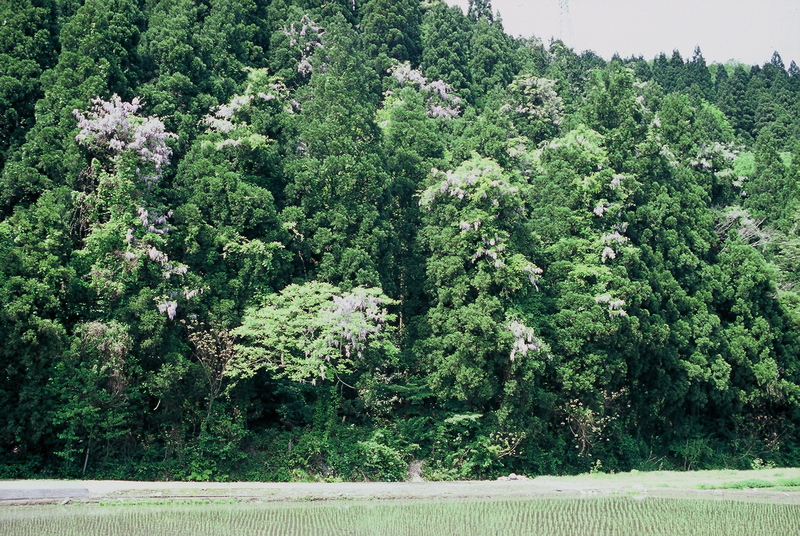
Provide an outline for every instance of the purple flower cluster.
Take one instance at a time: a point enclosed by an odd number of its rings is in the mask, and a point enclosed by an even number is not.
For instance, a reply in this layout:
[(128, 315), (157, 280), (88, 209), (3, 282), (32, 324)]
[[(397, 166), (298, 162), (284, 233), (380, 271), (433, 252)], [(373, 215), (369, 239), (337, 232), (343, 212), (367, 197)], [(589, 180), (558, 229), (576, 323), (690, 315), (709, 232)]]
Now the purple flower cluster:
[(564, 114), (563, 109), (563, 101), (556, 91), (556, 81), (548, 79), (529, 76), (516, 78), (508, 87), (511, 101), (500, 110), (505, 113), (512, 112), (529, 117), (528, 118), (558, 125), (562, 123)]
[(163, 297), (161, 302), (158, 303), (157, 307), (159, 312), (167, 315), (171, 321), (175, 318), (179, 304), (176, 300), (180, 295), (187, 300), (191, 299), (198, 294), (202, 292), (201, 290), (190, 290), (184, 289), (184, 290), (173, 292), (167, 297)]
[(627, 312), (623, 308), (627, 303), (621, 299), (615, 299), (612, 295), (607, 293), (596, 297), (594, 301), (598, 304), (608, 304), (608, 313), (610, 317), (622, 317), (627, 316)]
[(362, 288), (356, 288), (351, 292), (342, 296), (334, 296), (329, 318), (336, 338), (330, 342), (336, 347), (342, 345), (347, 358), (351, 357), (351, 352), (355, 351), (360, 358), (362, 355), (362, 351), (368, 338), (379, 335), (386, 321), (387, 311), (382, 307), (386, 301), (379, 296), (369, 294), (367, 290)]
[(166, 131), (163, 124), (159, 119), (152, 117), (143, 118), (136, 115), (142, 105), (139, 98), (135, 97), (131, 102), (125, 102), (117, 95), (112, 95), (110, 102), (98, 97), (92, 100), (93, 106), (86, 116), (76, 109), (72, 112), (77, 119), (80, 130), (75, 139), (85, 146), (110, 148), (118, 157), (126, 151), (134, 151), (144, 164), (151, 166), (150, 172), (144, 172), (137, 168), (140, 178), (150, 187), (161, 178), (162, 168), (168, 166), (173, 153), (165, 141), (178, 136)]
[[(113, 95), (109, 102), (98, 97), (92, 100), (93, 107), (85, 115), (76, 109), (72, 113), (78, 120), (79, 132), (75, 139), (84, 146), (106, 149), (110, 149), (116, 160), (129, 151), (135, 154), (143, 164), (135, 170), (138, 176), (149, 188), (162, 177), (164, 167), (169, 165), (172, 152), (166, 141), (177, 136), (166, 131), (163, 122), (153, 117), (144, 118), (136, 115), (142, 106), (139, 97), (125, 103), (118, 95)], [(186, 265), (170, 261), (167, 255), (146, 239), (137, 239), (135, 229), (129, 228), (124, 239), (131, 249), (123, 255), (128, 262), (144, 257), (160, 265), (164, 279), (170, 279), (172, 275), (184, 275), (189, 271)], [(164, 235), (172, 230), (167, 220), (173, 215), (171, 210), (165, 211), (136, 206), (136, 215), (145, 233)], [(181, 293), (177, 292), (157, 303), (158, 311), (174, 319), (179, 303), (174, 299)], [(245, 104), (234, 100), (229, 107), (219, 112), (218, 116), (232, 115), (237, 107)], [(198, 291), (184, 291), (183, 295), (189, 300)]]
[(419, 69), (412, 69), (408, 61), (396, 65), (388, 71), (398, 82), (402, 86), (412, 86), (417, 87), (428, 94), (427, 105), (427, 116), (432, 117), (451, 119), (459, 115), (460, 111), (459, 104), (463, 101), (452, 93), (453, 88), (443, 80), (428, 81)]
[(298, 72), (304, 77), (309, 76), (313, 71), (313, 66), (309, 60), (313, 51), (317, 48), (323, 48), (324, 46), (322, 39), (325, 33), (322, 27), (313, 22), (309, 15), (305, 13), (298, 24), (292, 23), (289, 26), (282, 29), (283, 33), (288, 37), (290, 46), (300, 49), (301, 58), (297, 68)]
[(517, 320), (513, 320), (506, 325), (506, 327), (513, 337), (514, 341), (509, 360), (514, 361), (517, 354), (525, 355), (530, 351), (539, 352), (542, 348), (542, 342), (535, 334), (534, 329), (526, 326)]
[(431, 170), (434, 176), (445, 176), (439, 183), (425, 190), (421, 195), (418, 204), (422, 207), (430, 207), (437, 198), (443, 195), (448, 195), (462, 200), (475, 201), (479, 199), (489, 199), (494, 207), (499, 205), (499, 198), (507, 196), (513, 196), (519, 193), (519, 189), (502, 179), (488, 179), (483, 177), (493, 174), (496, 170), (493, 166), (485, 166), (481, 168), (474, 169), (469, 172), (453, 171), (442, 172), (436, 169)]
[(137, 207), (137, 213), (142, 225), (148, 232), (161, 235), (169, 232), (173, 229), (167, 224), (167, 220), (172, 217), (173, 212), (170, 210), (165, 213), (158, 210), (148, 210), (143, 207)]

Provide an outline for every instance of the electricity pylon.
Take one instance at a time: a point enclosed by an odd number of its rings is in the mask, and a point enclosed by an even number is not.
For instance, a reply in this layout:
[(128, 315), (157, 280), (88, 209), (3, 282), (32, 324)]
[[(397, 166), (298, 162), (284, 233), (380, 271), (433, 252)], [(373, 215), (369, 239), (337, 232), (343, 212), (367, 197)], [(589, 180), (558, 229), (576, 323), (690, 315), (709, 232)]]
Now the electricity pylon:
[[(560, 10), (560, 38), (564, 43), (566, 38), (570, 39), (567, 45), (574, 46), (574, 38), (569, 9), (568, 0), (559, 0)], [(565, 25), (567, 30), (568, 35), (565, 36)]]

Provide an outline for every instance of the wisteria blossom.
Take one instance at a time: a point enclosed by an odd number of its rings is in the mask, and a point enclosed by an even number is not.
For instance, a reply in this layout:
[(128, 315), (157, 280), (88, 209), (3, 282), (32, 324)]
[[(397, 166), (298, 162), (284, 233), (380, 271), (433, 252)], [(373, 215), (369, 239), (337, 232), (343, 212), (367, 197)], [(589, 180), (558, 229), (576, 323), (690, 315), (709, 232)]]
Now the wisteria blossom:
[(137, 208), (137, 213), (142, 225), (148, 232), (158, 234), (164, 234), (171, 231), (172, 227), (167, 224), (168, 219), (172, 217), (173, 213), (171, 210), (164, 212), (157, 210), (149, 210), (141, 206)]
[(344, 350), (346, 357), (350, 358), (353, 351), (360, 358), (368, 338), (378, 336), (387, 320), (388, 313), (384, 306), (387, 300), (379, 296), (367, 292), (362, 288), (356, 288), (352, 292), (339, 296), (333, 296), (333, 304), (323, 314), (326, 318), (325, 322), (330, 324), (329, 343)]
[(603, 247), (601, 255), (601, 262), (605, 263), (609, 259), (615, 259), (619, 253), (618, 248), (630, 240), (622, 234), (627, 228), (627, 224), (620, 224), (613, 232), (602, 235), (601, 240)]
[(513, 362), (518, 354), (524, 356), (531, 352), (538, 352), (542, 349), (543, 345), (542, 341), (536, 336), (534, 329), (526, 326), (518, 320), (515, 319), (507, 324), (506, 328), (512, 335), (514, 340), (511, 352), (509, 358)]
[(622, 182), (626, 177), (625, 175), (621, 174), (615, 174), (612, 179), (612, 180), (609, 185), (610, 190), (615, 190), (621, 187), (622, 183)]
[(627, 304), (624, 300), (615, 298), (610, 294), (606, 293), (595, 297), (594, 301), (598, 304), (607, 304), (608, 313), (610, 317), (622, 317), (627, 316), (627, 312), (622, 308)]
[(487, 159), (478, 159), (466, 162), (454, 171), (432, 170), (433, 182), (419, 195), (419, 206), (432, 213), (441, 205), (456, 206), (461, 216), (452, 220), (452, 225), (463, 238), (464, 244), (471, 248), (470, 263), (486, 267), (487, 264), (496, 270), (502, 270), (521, 285), (527, 280), (538, 289), (539, 275), (543, 272), (523, 255), (510, 249), (509, 233), (502, 225), (496, 226), (498, 218), (505, 218), (505, 211), (518, 216), (524, 213), (525, 207), (521, 197), (521, 186), (510, 181), (496, 163)]
[(166, 301), (159, 304), (158, 307), (159, 312), (167, 315), (170, 320), (172, 320), (175, 318), (178, 305), (176, 301)]
[(397, 64), (387, 71), (392, 75), (402, 87), (409, 86), (414, 87), (427, 94), (427, 116), (438, 118), (451, 119), (459, 115), (462, 99), (453, 93), (453, 87), (441, 80), (428, 81), (420, 70), (412, 68), (408, 62)]
[(250, 116), (261, 103), (285, 97), (288, 93), (287, 88), (280, 82), (270, 78), (266, 69), (254, 69), (249, 72), (248, 83), (242, 95), (235, 95), (228, 101), (212, 108), (209, 114), (202, 118), (201, 123), (206, 126), (206, 133), (220, 135), (215, 139), (203, 141), (205, 146), (212, 146), (221, 151), (227, 147), (248, 146), (252, 148), (266, 145), (270, 140), (251, 126), (248, 122)]
[(433, 175), (443, 177), (438, 183), (427, 189), (420, 195), (419, 206), (429, 208), (437, 197), (443, 195), (448, 195), (462, 200), (468, 198), (472, 200), (485, 199), (498, 200), (490, 196), (506, 196), (518, 194), (519, 188), (502, 179), (482, 180), (482, 177), (487, 177), (495, 173), (495, 168), (491, 167), (474, 168), (470, 173), (465, 173), (452, 171), (442, 172), (436, 169), (432, 170)]
[[(153, 117), (141, 117), (135, 114), (143, 107), (138, 97), (126, 102), (114, 94), (108, 102), (99, 97), (92, 100), (93, 107), (85, 114), (73, 109), (73, 115), (77, 118), (80, 131), (75, 139), (84, 146), (110, 151), (116, 161), (125, 153), (131, 153), (139, 159), (140, 165), (136, 167), (136, 174), (146, 187), (151, 187), (161, 178), (163, 171), (170, 163), (172, 152), (166, 141), (177, 136), (166, 131), (162, 121)], [(156, 245), (159, 241), (152, 236), (163, 236), (173, 230), (168, 222), (173, 214), (171, 210), (162, 210), (136, 204), (134, 221), (138, 220), (141, 229), (130, 227), (126, 229), (124, 237), (128, 250), (120, 254), (125, 261), (132, 264), (143, 258), (161, 266), (163, 279), (167, 280), (176, 275), (185, 275), (189, 268), (181, 263), (171, 262), (167, 254)], [(157, 302), (158, 310), (172, 320), (176, 314), (179, 303), (174, 299), (176, 295)], [(216, 119), (222, 123), (233, 115), (237, 106), (242, 106), (244, 102), (233, 100), (228, 107), (218, 110)]]
[(248, 311), (241, 326), (234, 331), (240, 339), (252, 343), (237, 346), (237, 356), (228, 372), (231, 377), (250, 377), (260, 368), (267, 367), (295, 380), (316, 384), (317, 380), (331, 379), (349, 370), (356, 358), (361, 359), (366, 355), (367, 348), (388, 351), (395, 349), (390, 339), (393, 317), (386, 309), (387, 305), (395, 303), (378, 289), (358, 287), (346, 292), (327, 283), (309, 282), (302, 285), (290, 285), (280, 292), (267, 297), (263, 307)]
[(741, 239), (750, 244), (756, 247), (764, 246), (775, 240), (775, 233), (769, 230), (763, 229), (762, 225), (765, 219), (754, 219), (748, 211), (739, 206), (733, 206), (717, 214), (717, 222), (715, 227), (715, 231), (718, 237), (724, 240), (727, 236), (730, 230), (736, 228), (736, 232)]
[(596, 216), (601, 217), (604, 215), (611, 206), (607, 201), (604, 200), (597, 203), (595, 207), (593, 208), (593, 212)]
[(511, 102), (503, 107), (501, 111), (505, 113), (512, 112), (525, 116), (530, 119), (537, 120), (559, 126), (563, 121), (564, 114), (563, 107), (563, 101), (555, 90), (556, 80), (528, 76), (516, 78), (509, 86), (508, 90)]
[(172, 152), (166, 141), (177, 136), (166, 131), (162, 121), (153, 117), (140, 117), (136, 115), (142, 106), (139, 98), (135, 97), (131, 102), (125, 102), (117, 95), (112, 95), (110, 102), (98, 97), (92, 100), (93, 105), (89, 112), (85, 115), (75, 108), (72, 113), (78, 120), (79, 132), (75, 139), (84, 146), (111, 149), (116, 159), (126, 151), (133, 151), (141, 160), (143, 164), (152, 165), (152, 172), (147, 173), (140, 168), (136, 170), (140, 178), (149, 186), (158, 181), (163, 173), (163, 168), (169, 165)]
[(289, 26), (282, 28), (282, 32), (289, 40), (289, 45), (299, 51), (301, 57), (297, 67), (298, 73), (304, 77), (310, 76), (313, 72), (314, 68), (310, 60), (312, 53), (318, 48), (324, 48), (323, 36), (325, 35), (324, 29), (313, 21), (308, 14), (305, 14), (298, 23), (292, 22)]

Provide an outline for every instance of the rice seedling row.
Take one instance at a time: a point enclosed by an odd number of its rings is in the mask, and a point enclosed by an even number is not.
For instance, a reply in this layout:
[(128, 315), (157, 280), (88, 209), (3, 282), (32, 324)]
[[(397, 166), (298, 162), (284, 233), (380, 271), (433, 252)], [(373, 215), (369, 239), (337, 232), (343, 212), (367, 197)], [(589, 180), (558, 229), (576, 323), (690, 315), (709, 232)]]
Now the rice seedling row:
[(541, 499), (441, 499), (434, 501), (341, 501), (281, 503), (143, 505), (131, 507), (88, 505), (17, 507), (0, 510), (0, 533), (9, 536), (91, 536), (98, 535), (197, 536), (222, 534), (284, 536), (301, 535), (372, 535), (376, 536), (455, 535), (497, 535), (536, 534), (550, 536), (593, 535), (658, 535), (691, 534), (695, 536), (800, 534), (800, 505), (616, 496), (599, 498)]

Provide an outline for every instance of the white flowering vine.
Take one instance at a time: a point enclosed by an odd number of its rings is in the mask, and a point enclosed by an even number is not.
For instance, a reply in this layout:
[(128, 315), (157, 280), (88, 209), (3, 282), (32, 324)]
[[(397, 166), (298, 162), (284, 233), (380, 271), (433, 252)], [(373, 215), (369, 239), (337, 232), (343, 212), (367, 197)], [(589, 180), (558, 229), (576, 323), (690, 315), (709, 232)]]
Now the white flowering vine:
[[(92, 107), (85, 114), (76, 109), (72, 112), (78, 121), (79, 131), (75, 138), (80, 144), (94, 149), (110, 152), (113, 162), (119, 162), (124, 155), (132, 155), (139, 161), (134, 172), (146, 189), (152, 188), (162, 177), (165, 168), (169, 166), (172, 152), (166, 141), (177, 136), (166, 131), (162, 121), (154, 117), (142, 117), (136, 114), (143, 105), (137, 96), (129, 102), (124, 101), (116, 94), (108, 101), (99, 97), (92, 99)], [(161, 267), (163, 279), (167, 280), (176, 275), (185, 275), (189, 268), (184, 264), (172, 261), (158, 246), (172, 229), (169, 221), (173, 211), (141, 205), (141, 200), (147, 196), (139, 194), (126, 199), (131, 205), (130, 223), (137, 222), (141, 225), (138, 230), (134, 226), (126, 229), (124, 239), (128, 250), (120, 254), (128, 265), (133, 265), (140, 259), (148, 259)], [(172, 320), (175, 316), (178, 305), (173, 298), (179, 293), (174, 292), (169, 296), (157, 299), (157, 309)], [(92, 270), (94, 274), (105, 274), (105, 269)], [(186, 290), (185, 295), (197, 291)], [(114, 202), (121, 203), (123, 197)], [(102, 195), (95, 191), (94, 196)]]
[(541, 351), (543, 347), (543, 343), (535, 334), (534, 329), (526, 326), (518, 320), (514, 319), (506, 325), (506, 329), (510, 332), (513, 338), (513, 346), (509, 358), (513, 362), (518, 354), (524, 356), (531, 352), (537, 352)]
[(99, 97), (92, 100), (93, 106), (85, 115), (75, 108), (72, 113), (78, 120), (79, 132), (76, 136), (76, 141), (88, 147), (111, 149), (115, 159), (130, 150), (138, 156), (145, 168), (137, 168), (137, 174), (147, 186), (152, 186), (161, 178), (164, 167), (168, 166), (173, 152), (167, 144), (168, 139), (178, 137), (174, 134), (166, 131), (162, 121), (154, 117), (140, 117), (136, 115), (142, 106), (139, 98), (135, 97), (129, 102), (125, 102), (115, 93), (108, 102)]
[(395, 65), (387, 71), (398, 82), (401, 87), (414, 87), (426, 95), (427, 114), (429, 117), (451, 119), (458, 116), (461, 110), (459, 106), (463, 102), (461, 98), (454, 94), (452, 86), (441, 80), (428, 81), (420, 70), (412, 68), (409, 62), (404, 62)]
[(300, 59), (297, 66), (297, 71), (301, 76), (306, 77), (310, 76), (313, 72), (314, 68), (310, 60), (311, 56), (316, 49), (324, 47), (323, 37), (325, 33), (324, 29), (312, 20), (308, 14), (304, 14), (300, 21), (291, 23), (281, 29), (284, 35), (288, 38), (290, 46), (300, 53)]

